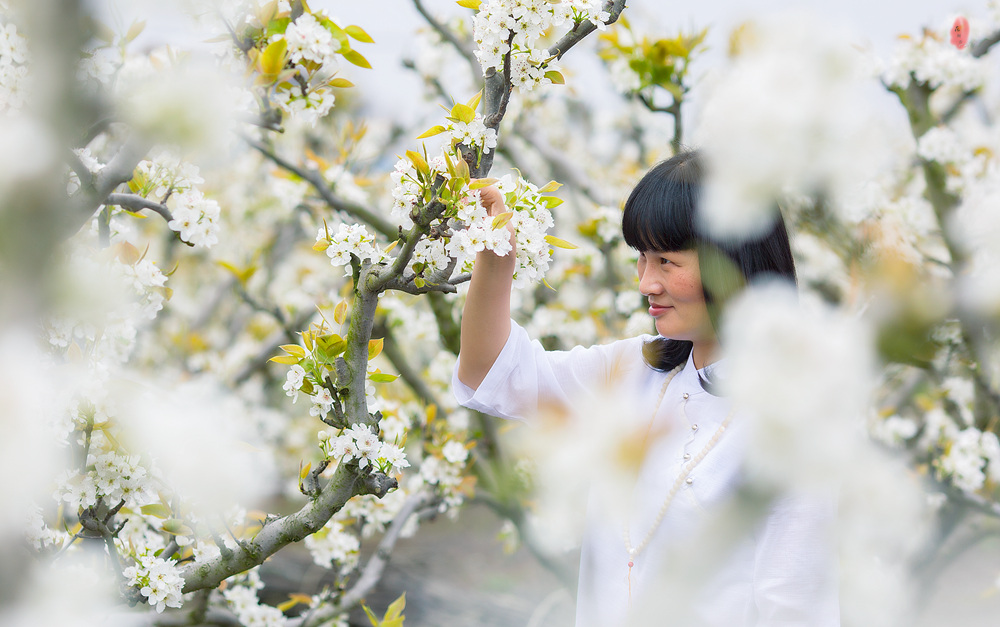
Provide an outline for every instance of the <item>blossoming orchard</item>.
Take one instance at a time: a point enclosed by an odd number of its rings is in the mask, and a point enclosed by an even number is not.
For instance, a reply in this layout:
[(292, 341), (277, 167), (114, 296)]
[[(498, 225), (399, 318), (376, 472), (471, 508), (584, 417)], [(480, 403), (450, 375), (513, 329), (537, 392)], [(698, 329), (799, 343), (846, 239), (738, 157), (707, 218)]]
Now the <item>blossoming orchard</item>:
[[(978, 1), (966, 15), (942, 14), (920, 32), (901, 33), (891, 54), (879, 56), (855, 34), (801, 14), (752, 19), (723, 35), (710, 69), (696, 72), (710, 30), (673, 21), (666, 2), (658, 25), (632, 18), (624, 0), (463, 0), (435, 5), (415, 0), (414, 54), (400, 70), (419, 79), (423, 93), (399, 90), (397, 106), (422, 111), (415, 123), (369, 115), (359, 104), (358, 77), (371, 72), (372, 24), (340, 21), (334, 3), (317, 0), (225, 0), (177, 5), (197, 43), (139, 46), (153, 22), (114, 25), (83, 0), (0, 1), (0, 573), (0, 625), (403, 625), (408, 597), (379, 605), (371, 601), (395, 551), (475, 504), (504, 519), (505, 536), (575, 589), (559, 558), (577, 543), (590, 484), (615, 481), (626, 496), (634, 483), (625, 455), (634, 436), (612, 421), (629, 403), (613, 396), (580, 409), (571, 424), (512, 425), (458, 406), (451, 391), (463, 302), (476, 252), (516, 255), (514, 318), (548, 348), (571, 348), (654, 331), (620, 231), (621, 203), (640, 174), (684, 145), (702, 148), (710, 168), (704, 228), (731, 238), (754, 234), (780, 208), (791, 230), (800, 285), (797, 296), (773, 286), (754, 286), (729, 305), (719, 328), (727, 359), (727, 394), (759, 416), (733, 521), (749, 529), (776, 493), (791, 488), (835, 488), (839, 494), (839, 578), (844, 626), (917, 625), (924, 601), (949, 582), (945, 567), (1000, 533), (1000, 80), (994, 47), (1000, 39), (1000, 1)], [(294, 550), (307, 551), (322, 577), (302, 577), (275, 597), (265, 566)], [(984, 578), (963, 582), (984, 605), (1000, 586), (1000, 559)], [(507, 212), (493, 218), (481, 204), (478, 191), (491, 184), (504, 196)], [(619, 89), (614, 114), (599, 113), (593, 86), (603, 81)], [(692, 583), (681, 559), (664, 603)], [(479, 541), (483, 551), (503, 552), (493, 529)]]

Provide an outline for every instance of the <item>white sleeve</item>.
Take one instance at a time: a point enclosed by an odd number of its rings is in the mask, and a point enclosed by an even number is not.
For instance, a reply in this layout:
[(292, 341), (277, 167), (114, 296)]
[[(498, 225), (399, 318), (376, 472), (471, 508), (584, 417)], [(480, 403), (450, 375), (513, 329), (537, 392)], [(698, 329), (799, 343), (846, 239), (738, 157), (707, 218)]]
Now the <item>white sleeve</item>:
[(457, 377), (458, 367), (457, 362), (452, 377), (454, 395), (459, 403), (469, 408), (502, 418), (523, 420), (533, 414), (541, 402), (569, 406), (569, 400), (590, 393), (609, 380), (612, 365), (618, 356), (633, 347), (639, 353), (642, 337), (588, 348), (576, 347), (568, 351), (548, 351), (536, 340), (531, 340), (524, 329), (512, 321), (510, 335), (500, 354), (476, 391), (463, 384)]
[(836, 511), (835, 498), (788, 496), (777, 499), (757, 539), (754, 576), (754, 596), (758, 627), (839, 627), (840, 621), (834, 529)]

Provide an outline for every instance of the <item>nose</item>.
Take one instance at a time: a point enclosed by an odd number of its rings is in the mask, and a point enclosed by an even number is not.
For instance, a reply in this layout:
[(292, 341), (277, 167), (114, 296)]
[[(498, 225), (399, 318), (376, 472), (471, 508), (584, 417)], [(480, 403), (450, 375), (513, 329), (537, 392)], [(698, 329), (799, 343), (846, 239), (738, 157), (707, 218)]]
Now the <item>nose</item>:
[(641, 294), (645, 296), (656, 295), (662, 293), (663, 289), (662, 285), (658, 278), (654, 269), (647, 263), (640, 262), (637, 267), (639, 278), (639, 289)]

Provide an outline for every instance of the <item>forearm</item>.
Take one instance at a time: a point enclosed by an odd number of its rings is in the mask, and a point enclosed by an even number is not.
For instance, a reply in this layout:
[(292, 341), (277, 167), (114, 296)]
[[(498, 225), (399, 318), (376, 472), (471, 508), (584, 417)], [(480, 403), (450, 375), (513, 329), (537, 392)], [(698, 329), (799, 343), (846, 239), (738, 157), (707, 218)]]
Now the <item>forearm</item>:
[(510, 333), (510, 297), (515, 258), (512, 250), (507, 256), (499, 257), (490, 251), (482, 251), (477, 256), (463, 312), (461, 327), (461, 345), (458, 375), (460, 381), (471, 388), (477, 389), (504, 347)]

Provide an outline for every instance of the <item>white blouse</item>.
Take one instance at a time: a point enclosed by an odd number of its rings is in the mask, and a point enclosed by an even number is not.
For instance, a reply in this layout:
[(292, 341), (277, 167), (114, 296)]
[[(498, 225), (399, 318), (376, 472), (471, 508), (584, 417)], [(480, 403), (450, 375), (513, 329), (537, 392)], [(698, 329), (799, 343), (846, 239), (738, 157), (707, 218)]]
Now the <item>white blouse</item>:
[[(668, 385), (659, 406), (655, 407), (667, 374), (653, 370), (642, 359), (642, 345), (653, 336), (643, 336), (587, 348), (577, 347), (569, 351), (545, 351), (538, 341), (531, 341), (523, 328), (512, 322), (511, 334), (494, 365), (476, 391), (453, 376), (454, 393), (461, 405), (507, 419), (530, 419), (541, 403), (577, 408), (600, 389), (612, 386), (630, 399), (638, 399), (637, 416), (614, 416), (632, 425), (652, 423), (651, 434), (664, 433), (650, 444), (633, 494), (646, 497), (635, 500), (628, 522), (632, 544), (636, 547), (649, 534), (664, 499), (685, 464), (705, 447), (732, 409), (727, 400), (704, 391), (692, 358)], [(649, 624), (779, 627), (836, 627), (840, 625), (832, 534), (835, 506), (832, 498), (789, 496), (775, 500), (763, 520), (748, 537), (736, 543), (692, 603), (691, 614), (661, 606), (663, 620)], [(623, 518), (608, 511), (597, 494), (591, 496), (581, 554), (576, 623), (578, 627), (608, 627), (628, 624), (629, 597), (637, 608), (644, 601), (675, 598), (657, 586), (683, 581), (684, 574), (673, 572), (666, 581), (663, 576), (672, 553), (682, 549), (710, 517), (713, 506), (722, 506), (742, 482), (741, 466), (751, 424), (745, 416), (738, 415), (682, 486), (629, 574), (628, 555), (623, 538)]]

